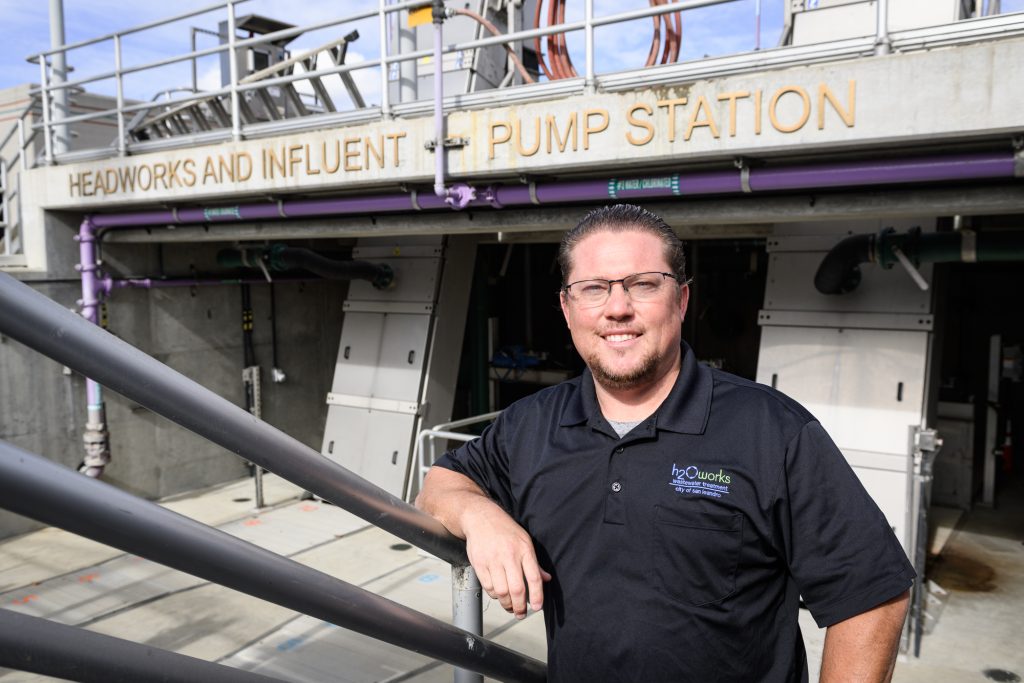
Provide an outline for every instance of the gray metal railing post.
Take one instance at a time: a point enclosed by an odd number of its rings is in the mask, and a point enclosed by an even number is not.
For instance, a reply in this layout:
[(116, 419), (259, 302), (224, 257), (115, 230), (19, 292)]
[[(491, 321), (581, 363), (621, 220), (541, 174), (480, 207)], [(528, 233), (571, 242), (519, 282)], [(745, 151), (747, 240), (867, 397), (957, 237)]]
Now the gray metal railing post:
[(386, 0), (379, 0), (379, 48), (380, 60), (381, 114), (381, 118), (388, 118), (391, 114), (389, 86), (389, 71), (390, 65), (387, 52), (387, 25)]
[(17, 132), (19, 144), (19, 148), (21, 155), (20, 159), (22, 171), (27, 170), (27, 163), (26, 159), (27, 155), (26, 144), (26, 138), (24, 128), (24, 116), (17, 121)]
[[(198, 92), (197, 57), (193, 55), (190, 60), (191, 78), (192, 93)], [(196, 27), (190, 27), (190, 52), (195, 54), (197, 46), (196, 35), (197, 31)]]
[(121, 38), (120, 34), (115, 34), (113, 39), (114, 41), (116, 84), (117, 114), (118, 142), (118, 150), (119, 156), (125, 156), (126, 152), (126, 136), (124, 114), (124, 109), (123, 76), (121, 72), (122, 66), (122, 61)]
[[(49, 11), (51, 58), (51, 78), (54, 85), (60, 86), (68, 81), (67, 52), (64, 45), (65, 39), (63, 0), (49, 0)], [(52, 96), (53, 105), (52, 114), (53, 127), (52, 142), (55, 156), (63, 155), (70, 150), (70, 126), (62, 121), (70, 116), (70, 90), (66, 88), (54, 89)]]
[(892, 45), (888, 30), (888, 0), (876, 0), (876, 38), (874, 46), (874, 54), (880, 56), (891, 54)]
[(593, 0), (585, 0), (584, 4), (585, 8), (585, 83), (588, 88), (592, 88), (595, 82), (594, 43), (593, 8)]
[(229, 56), (231, 116), (232, 138), (235, 142), (241, 140), (241, 131), (240, 110), (238, 86), (238, 58), (235, 45), (236, 41), (236, 19), (234, 2), (229, 1), (227, 5), (228, 17), (228, 36)]
[(0, 227), (4, 227), (4, 254), (10, 254), (10, 220), (8, 202), (7, 171), (7, 163), (5, 159), (0, 158), (0, 203), (2, 203), (2, 221), (0, 221)]
[[(468, 565), (452, 567), (453, 621), (454, 626), (481, 637), (483, 633), (482, 598), (482, 588), (473, 568)], [(453, 677), (454, 683), (483, 683), (483, 676), (476, 672), (461, 668), (456, 668)]]
[(39, 54), (39, 61), (41, 75), (40, 80), (41, 104), (43, 123), (44, 149), (45, 159), (48, 166), (54, 163), (52, 142), (51, 137), (52, 133), (50, 121), (50, 109), (48, 84), (47, 61), (45, 55)]

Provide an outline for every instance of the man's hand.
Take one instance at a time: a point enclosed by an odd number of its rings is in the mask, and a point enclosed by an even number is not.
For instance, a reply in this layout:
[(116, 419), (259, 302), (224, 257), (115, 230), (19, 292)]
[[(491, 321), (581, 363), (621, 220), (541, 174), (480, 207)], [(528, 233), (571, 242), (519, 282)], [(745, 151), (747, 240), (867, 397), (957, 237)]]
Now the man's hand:
[(492, 500), (470, 479), (453, 471), (435, 467), (428, 472), (423, 489), (415, 501), (418, 507), (436, 518), (455, 535), (467, 540), (467, 554), (484, 591), (499, 602), (504, 609), (521, 619), (527, 615), (527, 602), (537, 612), (543, 606), (543, 583), (553, 578), (539, 566), (531, 539), (525, 530)]
[(820, 679), (820, 683), (853, 682), (888, 683), (893, 674), (900, 636), (909, 603), (909, 591), (861, 614), (828, 627), (824, 646)]
[(468, 556), (484, 591), (518, 619), (526, 618), (527, 599), (532, 610), (539, 611), (543, 604), (543, 582), (550, 580), (552, 576), (539, 567), (531, 539), (525, 530), (499, 507), (486, 499), (487, 505), (480, 505), (470, 514), (464, 516), (462, 528), (466, 535)]

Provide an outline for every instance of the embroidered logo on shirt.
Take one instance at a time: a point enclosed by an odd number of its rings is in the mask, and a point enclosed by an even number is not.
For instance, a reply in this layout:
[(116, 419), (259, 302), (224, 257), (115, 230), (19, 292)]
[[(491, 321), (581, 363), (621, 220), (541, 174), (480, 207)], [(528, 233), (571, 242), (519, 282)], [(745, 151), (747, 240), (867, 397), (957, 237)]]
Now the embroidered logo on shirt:
[(728, 494), (732, 476), (721, 469), (717, 473), (708, 471), (694, 465), (690, 465), (681, 468), (673, 463), (672, 470), (672, 479), (669, 484), (679, 493), (701, 495), (718, 498)]

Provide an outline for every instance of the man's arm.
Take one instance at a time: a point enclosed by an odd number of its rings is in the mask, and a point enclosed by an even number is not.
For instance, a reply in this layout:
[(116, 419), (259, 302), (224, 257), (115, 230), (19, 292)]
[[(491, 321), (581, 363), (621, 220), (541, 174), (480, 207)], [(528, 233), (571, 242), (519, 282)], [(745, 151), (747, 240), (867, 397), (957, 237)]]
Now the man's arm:
[(853, 682), (888, 683), (893, 674), (900, 636), (909, 604), (909, 591), (868, 611), (827, 627), (821, 668), (820, 683)]
[(543, 601), (543, 582), (551, 579), (550, 575), (539, 567), (531, 538), (504, 510), (493, 501), (469, 478), (456, 472), (439, 467), (433, 467), (429, 471), (422, 490), (416, 500), (416, 506), (437, 519), (453, 534), (467, 540), (467, 554), (485, 592), (500, 603), (503, 608), (521, 619), (526, 616), (528, 596), (530, 605), (536, 612), (541, 609)]

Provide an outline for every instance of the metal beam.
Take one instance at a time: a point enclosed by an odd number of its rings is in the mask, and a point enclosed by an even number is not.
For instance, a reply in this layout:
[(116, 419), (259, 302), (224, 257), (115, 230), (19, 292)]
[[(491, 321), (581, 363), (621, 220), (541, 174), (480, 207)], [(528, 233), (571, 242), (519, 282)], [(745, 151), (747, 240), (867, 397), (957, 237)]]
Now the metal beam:
[(223, 447), (435, 555), (455, 565), (467, 564), (464, 542), (450, 534), (438, 521), (344, 468), (304, 444), (251, 415), (246, 411), (198, 384), (6, 274), (0, 272), (0, 332), (7, 335)]
[[(883, 192), (805, 193), (782, 196), (744, 196), (716, 199), (649, 202), (643, 205), (662, 216), (685, 239), (701, 239), (763, 237), (772, 233), (772, 223), (913, 216), (991, 215), (1024, 213), (1024, 183), (1007, 183), (973, 187), (889, 190)], [(326, 239), (425, 234), (502, 234), (504, 241), (531, 239), (525, 233), (538, 233), (536, 241), (550, 241), (575, 224), (590, 206), (562, 207), (531, 209), (480, 210), (304, 220), (228, 224), (212, 226), (175, 226), (174, 231), (156, 228), (111, 230), (104, 233), (104, 241), (114, 243), (178, 243), (286, 239)]]
[(22, 614), (6, 609), (0, 609), (0, 665), (7, 668), (88, 683), (135, 683), (142, 681), (165, 683), (271, 683), (281, 680), (102, 634)]
[[(505, 681), (544, 681), (544, 664), (414, 610), (134, 496), (101, 481), (82, 476), (51, 461), (0, 440), (0, 507), (155, 561), (178, 570), (419, 653)], [(55, 338), (72, 347), (76, 333), (52, 329)], [(14, 279), (4, 275), (0, 280), (3, 285)], [(146, 382), (146, 377), (135, 377), (135, 381)], [(200, 676), (191, 680), (210, 680)]]

